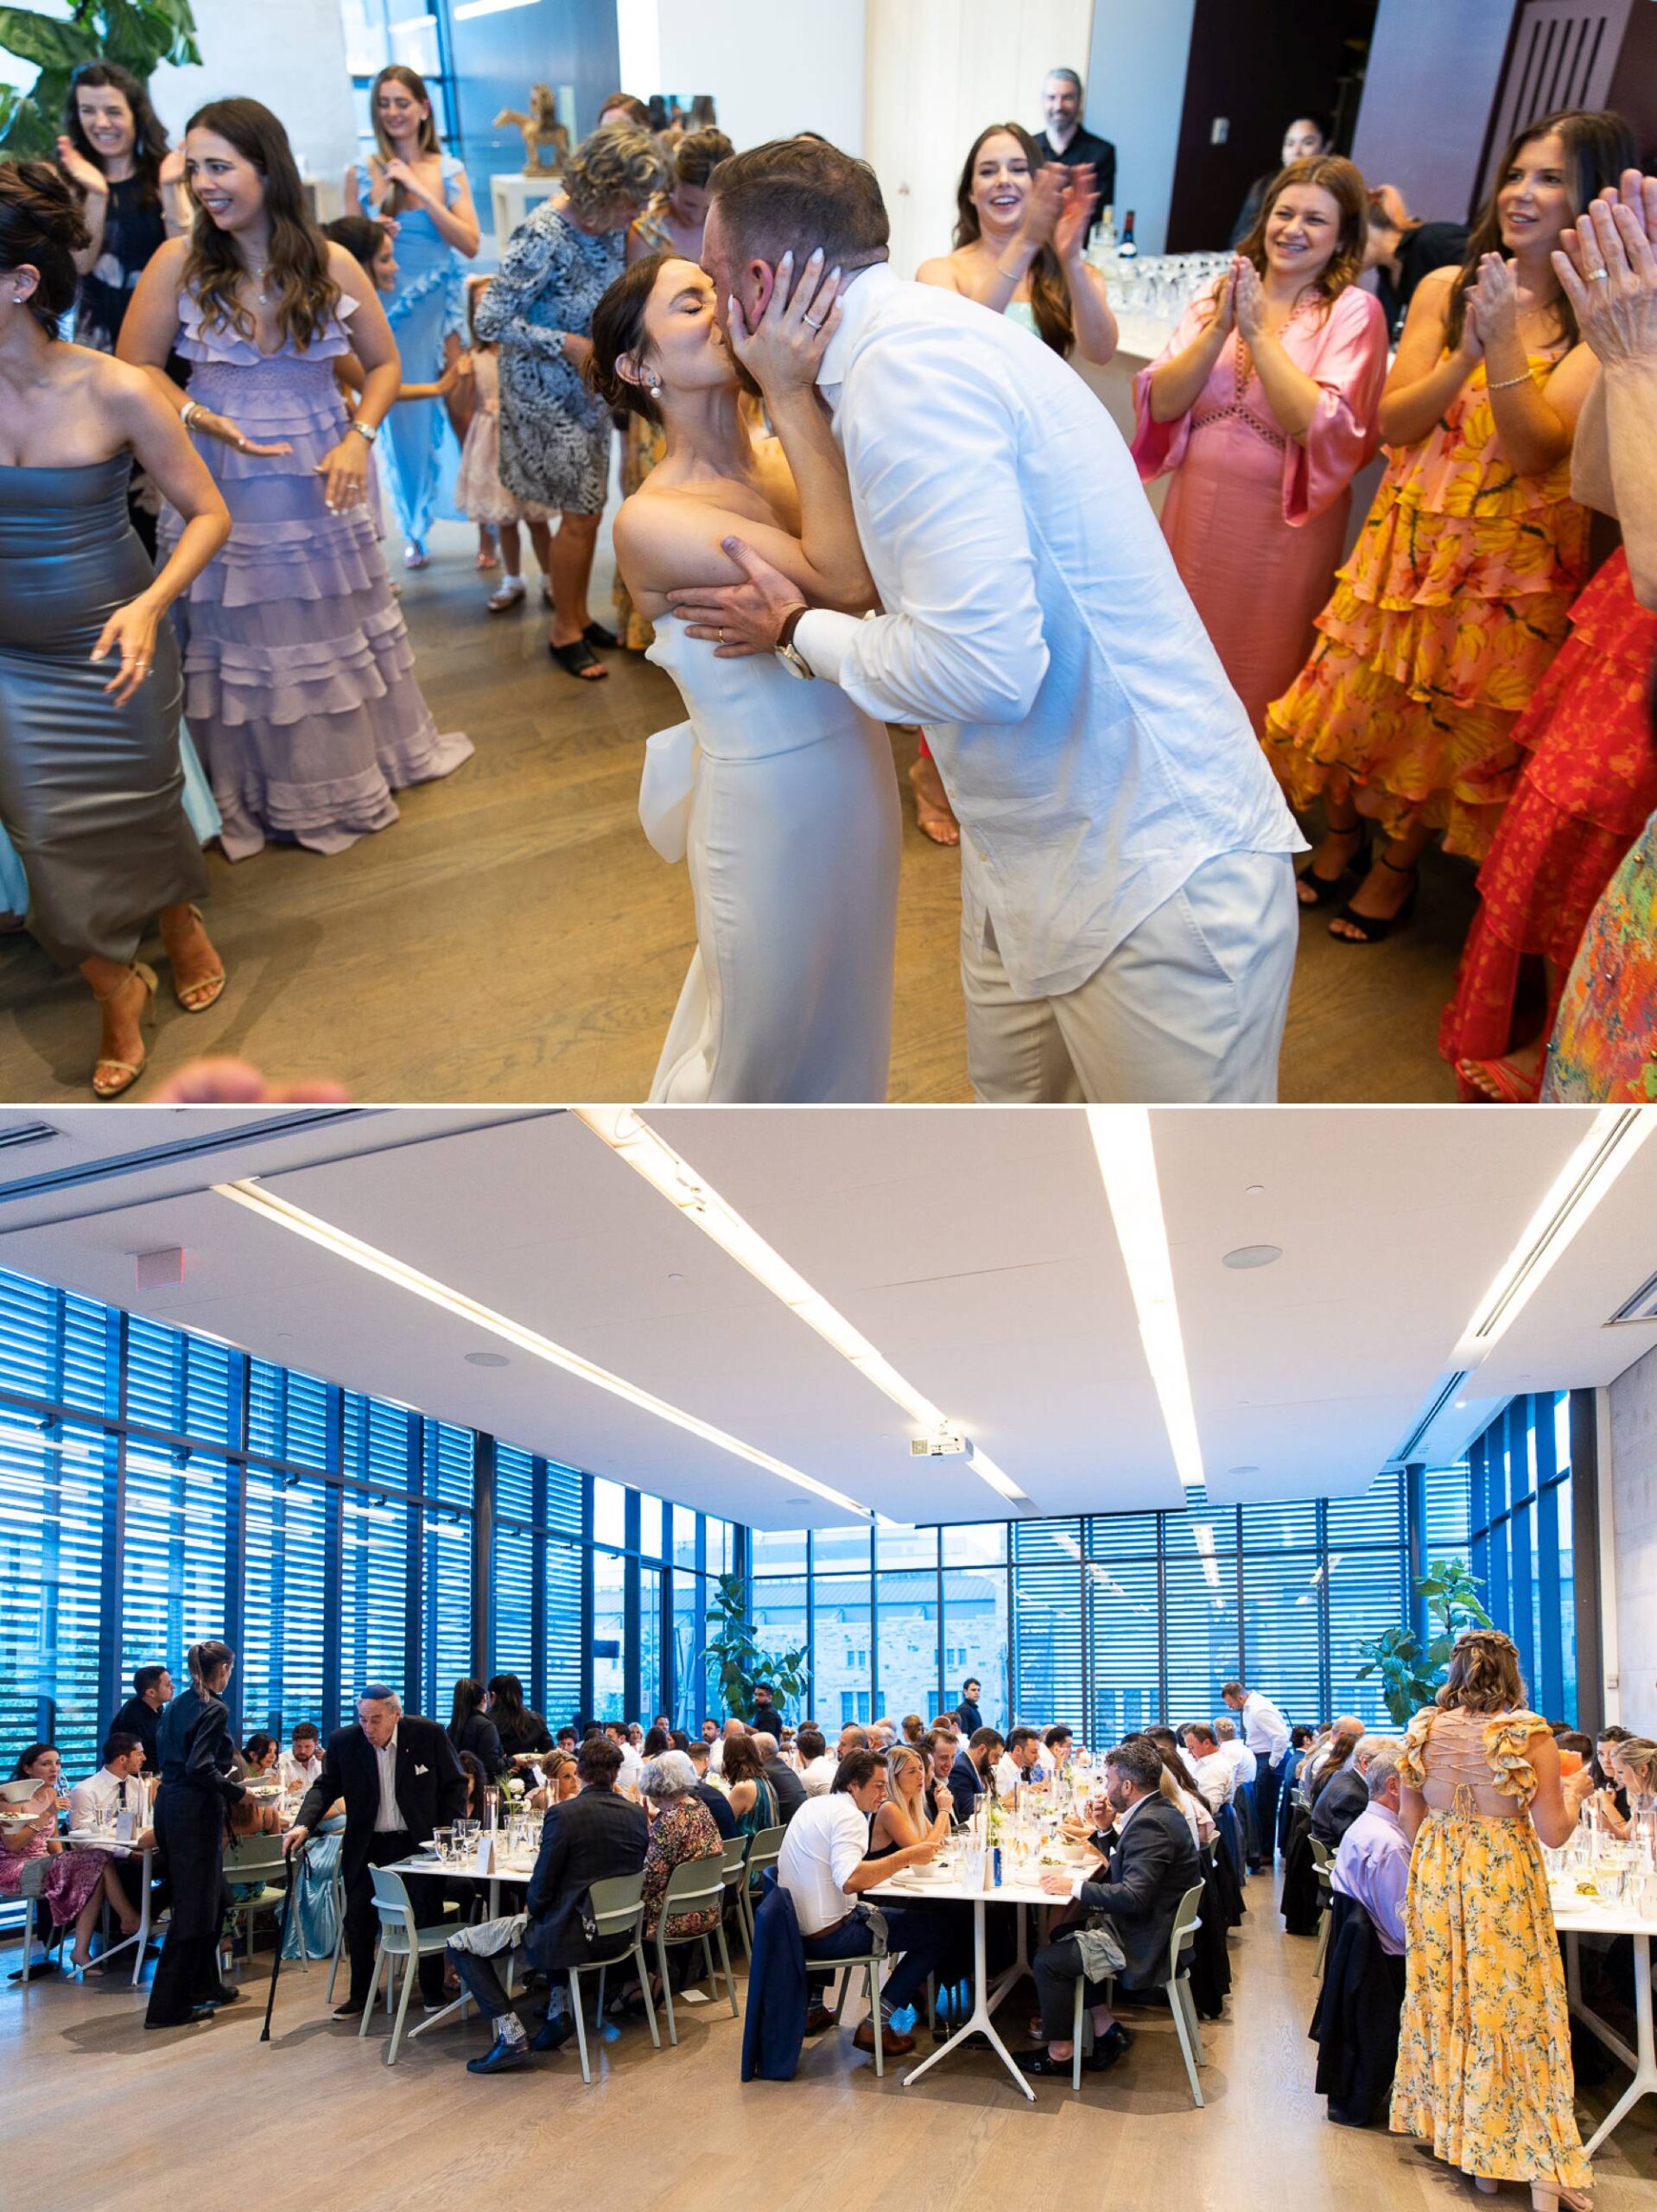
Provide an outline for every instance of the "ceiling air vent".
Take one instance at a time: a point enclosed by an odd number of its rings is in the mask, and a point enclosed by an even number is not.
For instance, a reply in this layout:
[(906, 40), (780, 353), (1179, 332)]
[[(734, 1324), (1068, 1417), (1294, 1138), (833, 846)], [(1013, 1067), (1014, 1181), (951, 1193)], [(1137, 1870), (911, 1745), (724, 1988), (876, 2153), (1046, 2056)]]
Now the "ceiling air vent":
[(1609, 1318), (1609, 1325), (1632, 1323), (1650, 1323), (1657, 1321), (1657, 1274), (1653, 1274)]
[(31, 1122), (0, 1126), (0, 1152), (60, 1138), (63, 1133), (53, 1126), (41, 1122)]
[(1448, 1377), (1429, 1403), (1413, 1429), (1395, 1452), (1389, 1456), (1387, 1465), (1406, 1465), (1416, 1458), (1422, 1442), (1432, 1426), (1451, 1403), (1467, 1380), (1466, 1371), (1457, 1371)]

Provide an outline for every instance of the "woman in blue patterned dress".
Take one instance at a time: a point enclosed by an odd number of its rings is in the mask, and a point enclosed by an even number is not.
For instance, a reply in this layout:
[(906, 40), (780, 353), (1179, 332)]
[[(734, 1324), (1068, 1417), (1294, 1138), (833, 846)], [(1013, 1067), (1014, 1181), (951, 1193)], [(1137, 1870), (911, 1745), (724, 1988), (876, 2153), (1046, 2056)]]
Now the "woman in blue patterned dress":
[(554, 661), (577, 680), (597, 681), (608, 674), (592, 649), (616, 647), (616, 634), (591, 618), (587, 595), (608, 479), (612, 425), (609, 407), (584, 384), (594, 309), (624, 267), (625, 230), (665, 181), (665, 162), (654, 139), (642, 130), (616, 125), (591, 134), (565, 161), (564, 191), (538, 206), (514, 234), (503, 256), (500, 271), (478, 302), (477, 337), (498, 346), (500, 480), (514, 498), (558, 511), (561, 521), (550, 550), (554, 613), (548, 644)]
[[(355, 165), (346, 173), (345, 200), (347, 212), (395, 225), (398, 276), (396, 289), (384, 302), (409, 382), (437, 381), (463, 350), (467, 321), (463, 264), (479, 251), (480, 229), (464, 168), (440, 149), (430, 98), (422, 78), (411, 68), (395, 64), (379, 72), (370, 92), (370, 109), (379, 153), (362, 168)], [(434, 517), (455, 518), (454, 486), (460, 456), (458, 429), (442, 400), (405, 403), (386, 421), (383, 447), (388, 486), (405, 540), (404, 562), (412, 569), (427, 565), (426, 541)]]

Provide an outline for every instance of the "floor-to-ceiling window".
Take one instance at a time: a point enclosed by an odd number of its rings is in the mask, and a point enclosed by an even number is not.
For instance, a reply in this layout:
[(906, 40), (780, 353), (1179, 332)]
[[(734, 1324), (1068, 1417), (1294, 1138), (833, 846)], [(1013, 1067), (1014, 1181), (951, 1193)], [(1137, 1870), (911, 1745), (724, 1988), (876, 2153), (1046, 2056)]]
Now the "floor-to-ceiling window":
[(1577, 1721), (1579, 1701), (1571, 1395), (1551, 1392), (1515, 1396), (1470, 1447), (1471, 1568), (1483, 1583), (1483, 1602), (1493, 1620), (1514, 1638), (1531, 1702), (1549, 1718)]

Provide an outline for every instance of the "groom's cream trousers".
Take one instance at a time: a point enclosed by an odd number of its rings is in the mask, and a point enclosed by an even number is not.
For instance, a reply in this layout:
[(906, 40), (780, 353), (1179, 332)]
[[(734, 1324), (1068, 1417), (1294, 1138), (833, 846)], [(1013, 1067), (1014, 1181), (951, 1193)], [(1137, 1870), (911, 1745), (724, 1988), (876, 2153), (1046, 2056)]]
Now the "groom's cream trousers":
[(962, 931), (962, 970), (969, 1074), (976, 1098), (986, 1103), (1273, 1103), (1300, 912), (1288, 853), (1232, 852), (1210, 859), (1122, 941), (1084, 983), (1062, 995), (1024, 1001), (1013, 998), (987, 919), (981, 946)]

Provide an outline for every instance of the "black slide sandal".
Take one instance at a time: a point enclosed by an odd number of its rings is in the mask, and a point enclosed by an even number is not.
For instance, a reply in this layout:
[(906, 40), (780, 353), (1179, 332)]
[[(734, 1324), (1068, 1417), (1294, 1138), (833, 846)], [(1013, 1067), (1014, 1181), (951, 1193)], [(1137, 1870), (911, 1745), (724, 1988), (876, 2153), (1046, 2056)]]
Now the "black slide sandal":
[(620, 641), (617, 634), (596, 620), (591, 620), (583, 631), (582, 639), (589, 646), (605, 651), (619, 650)]
[[(588, 644), (583, 638), (562, 645), (549, 643), (548, 648), (550, 658), (576, 680), (590, 683), (608, 675)], [(598, 677), (587, 674), (587, 671), (598, 671)]]

